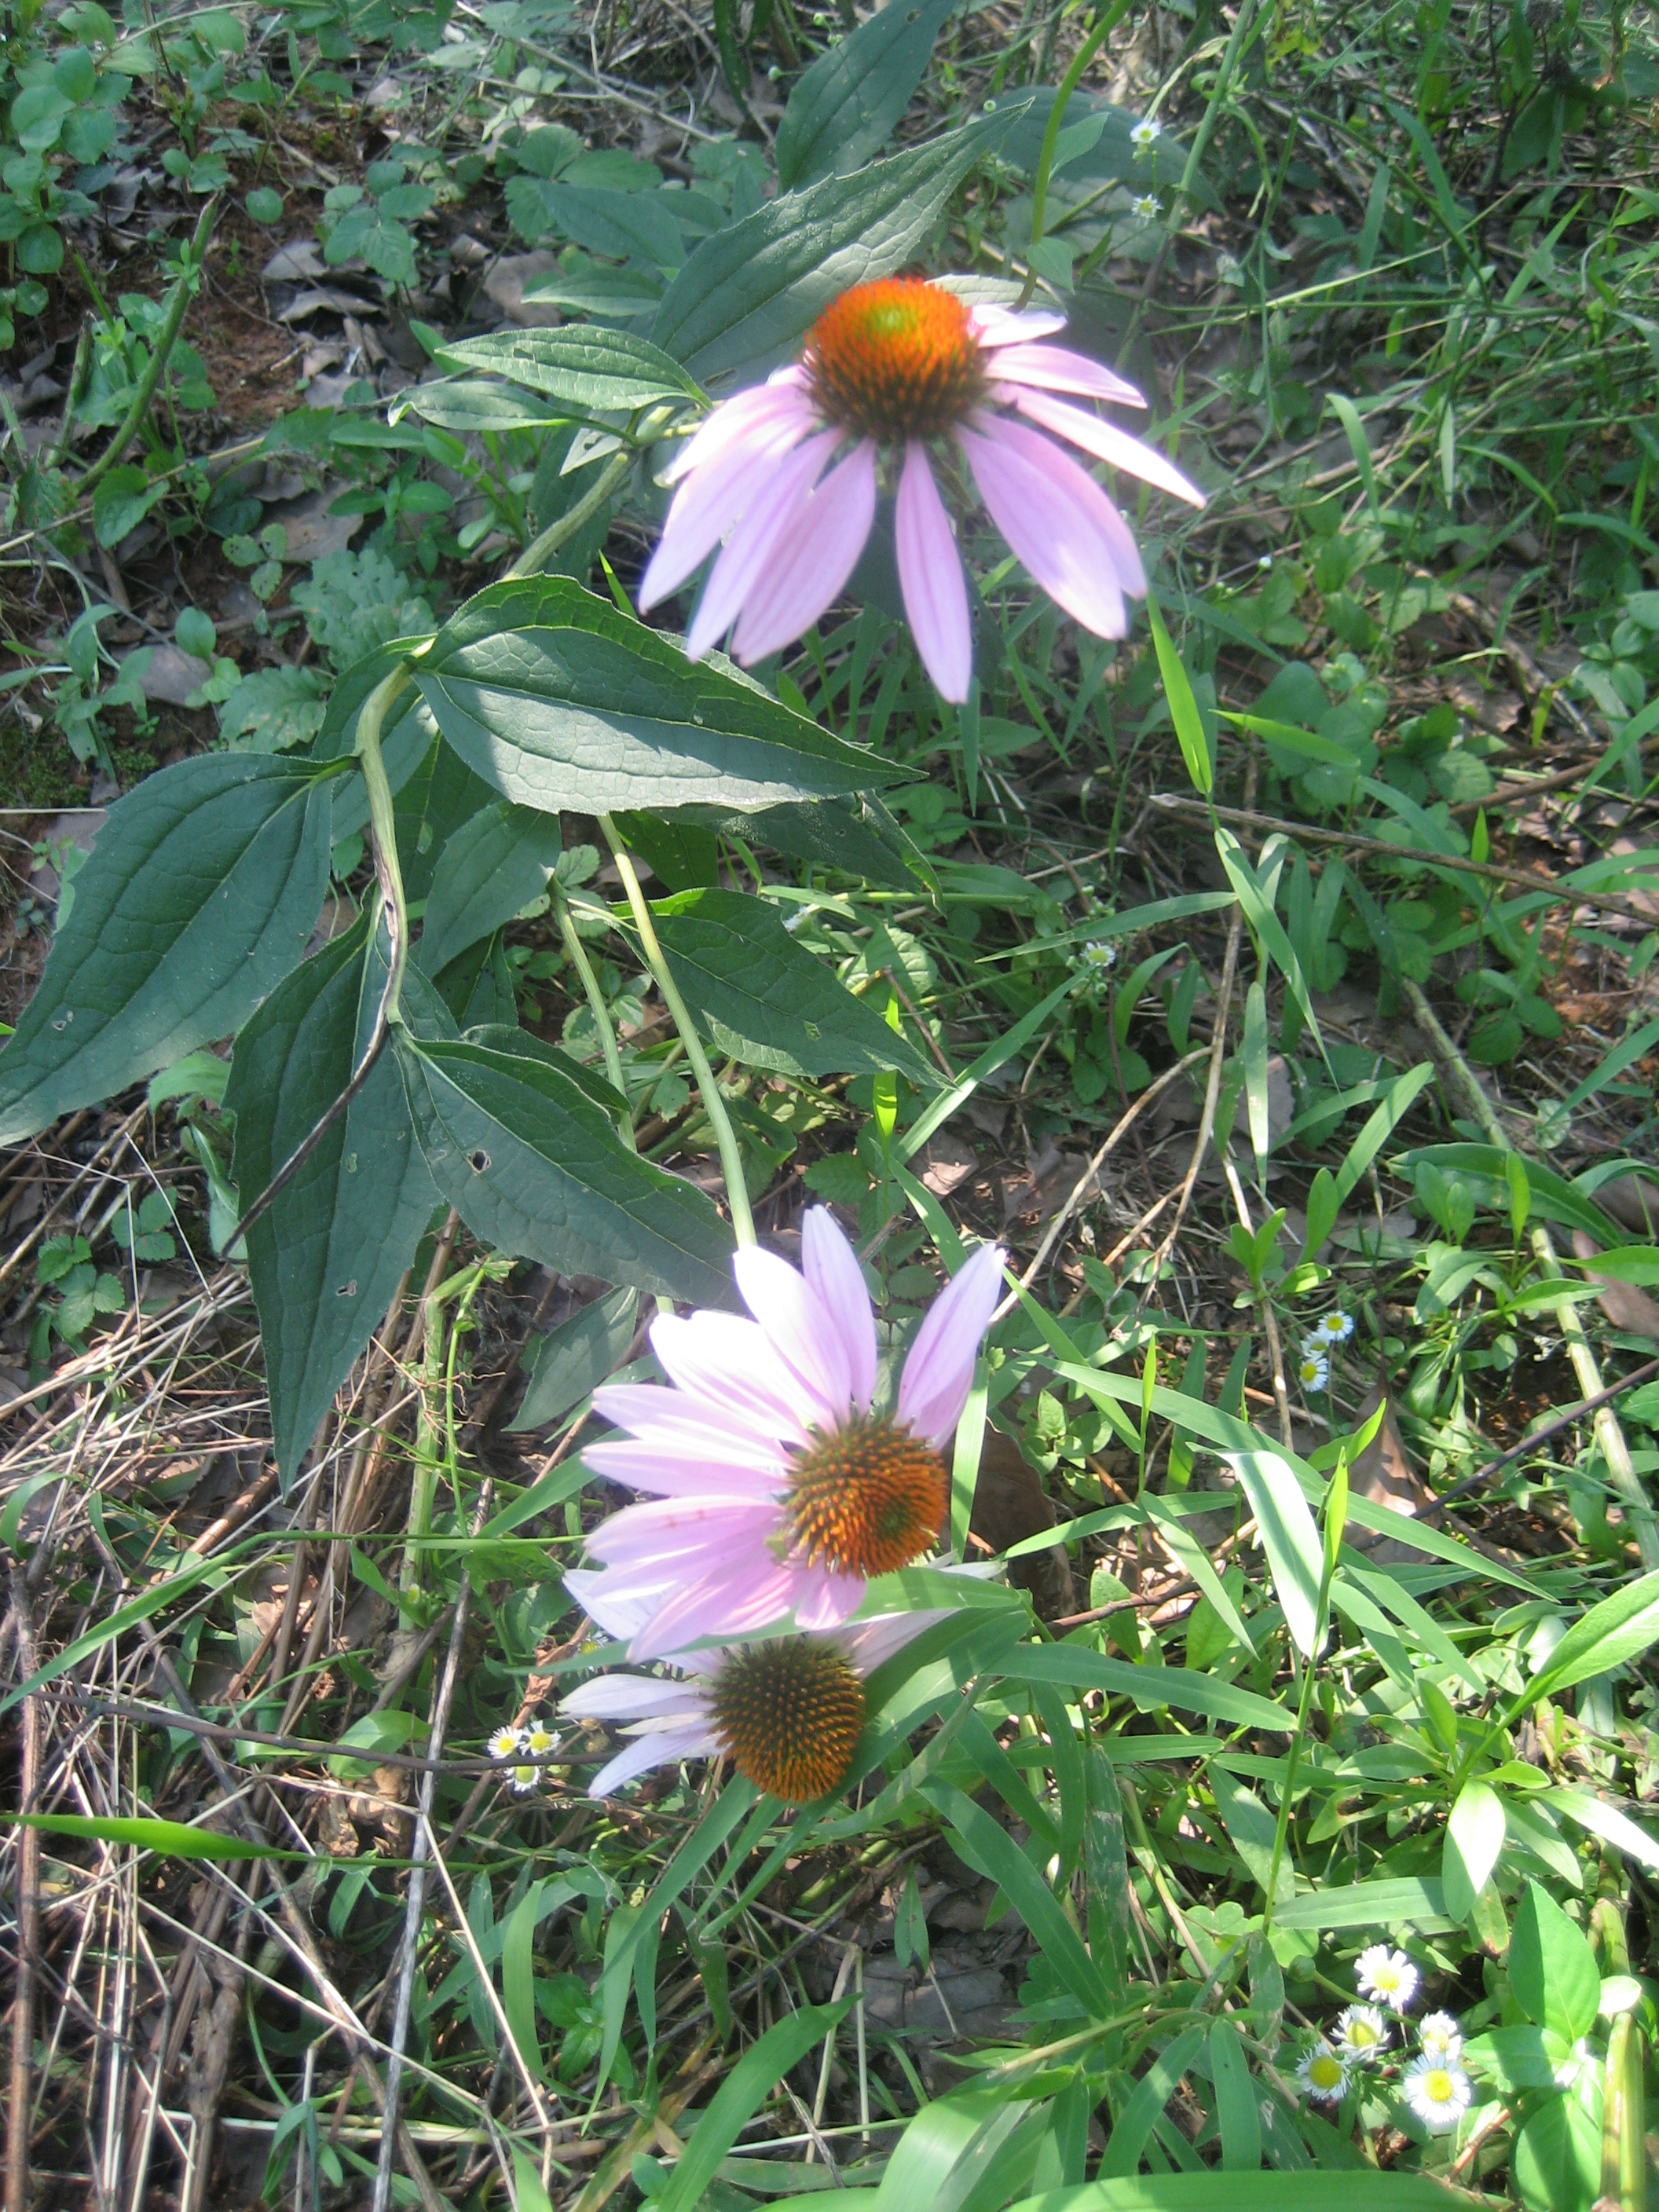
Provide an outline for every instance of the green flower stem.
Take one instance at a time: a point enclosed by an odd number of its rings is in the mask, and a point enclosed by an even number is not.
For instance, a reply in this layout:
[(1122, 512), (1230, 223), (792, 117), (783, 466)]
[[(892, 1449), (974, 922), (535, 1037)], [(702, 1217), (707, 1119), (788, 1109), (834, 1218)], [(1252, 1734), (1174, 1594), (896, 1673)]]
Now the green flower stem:
[[(1067, 70), (1057, 92), (1045, 128), (1034, 180), (1030, 245), (1034, 248), (1042, 240), (1049, 179), (1059, 137), (1070, 98), (1105, 40), (1129, 11), (1133, 0), (1116, 0), (1083, 44)], [(1028, 306), (1036, 283), (1036, 270), (1028, 264), (1027, 279), (1017, 306), (1022, 310)]]
[(541, 574), (548, 556), (574, 536), (623, 483), (634, 465), (635, 449), (626, 446), (611, 459), (590, 489), (576, 504), (536, 537), (504, 573), (504, 580), (524, 578)]
[(683, 1043), (715, 1138), (727, 1192), (733, 1230), (739, 1245), (753, 1245), (757, 1242), (738, 1143), (715, 1078), (662, 951), (634, 866), (609, 814), (601, 814), (598, 820), (615, 860), (641, 939), (646, 959)]
[(618, 1133), (630, 1150), (636, 1150), (632, 1116), (615, 1030), (587, 952), (574, 927), (566, 894), (555, 876), (550, 886), (563, 945), (580, 977), (600, 1040), (608, 1079), (624, 1103), (618, 1121)]
[(144, 420), (198, 283), (207, 241), (223, 196), (215, 193), (204, 208), (181, 263), (180, 273), (173, 289), (165, 319), (123, 421), (105, 451), (76, 485), (76, 496), (83, 499), (121, 457)]
[[(1594, 1416), (1594, 1432), (1613, 1484), (1632, 1523), (1644, 1572), (1659, 1567), (1659, 1519), (1633, 1462), (1626, 1437), (1612, 1403), (1604, 1397), (1601, 1373), (1576, 1304), (1565, 1297), (1555, 1311), (1583, 1397), (1601, 1400)], [(1502, 1153), (1516, 1149), (1458, 1048), (1443, 1027), (1419, 986), (1410, 977), (1401, 977), (1402, 990), (1449, 1086), (1459, 1093), (1491, 1144)], [(1530, 1225), (1529, 1242), (1541, 1275), (1549, 1280), (1563, 1281), (1559, 1261), (1547, 1226), (1540, 1219)]]

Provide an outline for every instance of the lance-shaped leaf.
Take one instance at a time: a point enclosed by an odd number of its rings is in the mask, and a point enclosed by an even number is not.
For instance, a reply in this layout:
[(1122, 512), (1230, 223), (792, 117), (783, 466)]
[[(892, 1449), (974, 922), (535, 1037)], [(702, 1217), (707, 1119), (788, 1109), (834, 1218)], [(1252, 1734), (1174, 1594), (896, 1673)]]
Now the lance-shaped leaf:
[(913, 259), (974, 164), (992, 149), (1019, 110), (1011, 107), (852, 176), (830, 178), (804, 191), (786, 192), (702, 243), (665, 293), (653, 327), (653, 339), (700, 380), (760, 374), (788, 356), (829, 301), (858, 283), (892, 274)]
[(435, 976), (450, 960), (506, 923), (543, 890), (562, 851), (558, 817), (495, 800), (450, 836), (440, 857), (428, 892), (418, 957), (424, 971)]
[[(360, 1093), (247, 1233), (248, 1262), (260, 1321), (276, 1462), (286, 1487), (321, 1417), (384, 1313), (439, 1198), (417, 1145), (392, 1055), (384, 1050)], [(384, 944), (370, 949), (368, 914), (287, 977), (260, 1006), (238, 1038), (225, 1104), (236, 1115), (234, 1166), (242, 1200), (251, 1203), (343, 1091), (371, 1034), (386, 976)]]
[[(720, 1049), (750, 1066), (811, 1079), (832, 1073), (900, 1072), (925, 1090), (938, 1090), (940, 1078), (922, 1054), (888, 1025), (873, 1005), (847, 990), (823, 963), (792, 938), (775, 908), (759, 898), (715, 888), (683, 893), (653, 908), (658, 933), (679, 988)], [(887, 987), (878, 982), (872, 999), (885, 1006)]]
[(73, 908), (57, 935), (39, 988), (0, 1058), (0, 1143), (19, 1142), (70, 1109), (102, 1099), (237, 1029), (260, 1000), (299, 960), (320, 907), (327, 877), (331, 792), (306, 762), (222, 754), (187, 760), (149, 778), (112, 809), (76, 884)]
[(852, 798), (775, 806), (754, 813), (733, 813), (716, 808), (681, 809), (678, 817), (701, 823), (742, 841), (914, 894), (919, 885), (931, 895), (938, 891), (938, 879), (931, 863), (879, 799), (866, 793)]
[(567, 578), (541, 575), (490, 586), (455, 612), (411, 672), (442, 732), (460, 755), (508, 799), (547, 811), (669, 807), (700, 801), (745, 809), (845, 793), (896, 780), (902, 770), (826, 732), (725, 665), (690, 662), (675, 643)]
[(813, 62), (794, 85), (777, 133), (775, 151), (781, 189), (787, 191), (833, 173), (853, 173), (886, 144), (926, 70), (936, 37), (956, 0), (921, 0), (913, 7), (884, 7)]
[(466, 340), (442, 349), (437, 357), (443, 366), (489, 371), (558, 402), (568, 416), (588, 421), (630, 414), (663, 404), (706, 404), (706, 395), (678, 361), (654, 344), (622, 331), (590, 325), (507, 331)]
[(487, 1243), (571, 1273), (585, 1273), (704, 1304), (734, 1305), (731, 1234), (703, 1194), (628, 1151), (591, 1091), (525, 1041), (522, 1054), (498, 1048), (507, 1032), (490, 1031), (491, 1041), (421, 1042), (399, 1030), (395, 1043), (410, 1107), (433, 1178), (472, 1231)]

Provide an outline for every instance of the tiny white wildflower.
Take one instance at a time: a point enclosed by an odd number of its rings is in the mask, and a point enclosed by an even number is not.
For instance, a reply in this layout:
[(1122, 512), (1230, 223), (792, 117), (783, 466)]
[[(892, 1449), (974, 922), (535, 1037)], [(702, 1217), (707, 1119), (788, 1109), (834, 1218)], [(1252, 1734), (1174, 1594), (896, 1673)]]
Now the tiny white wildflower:
[(1334, 1346), (1346, 1342), (1353, 1333), (1354, 1324), (1352, 1317), (1339, 1308), (1324, 1316), (1317, 1325), (1315, 1334), (1327, 1345)]
[(1421, 2051), (1425, 2059), (1433, 2059), (1444, 2065), (1453, 2065), (1460, 2057), (1463, 2040), (1460, 2023), (1455, 2015), (1443, 2011), (1428, 2014), (1420, 2023), (1419, 2032)]
[(1356, 2004), (1346, 2008), (1336, 2021), (1335, 2041), (1338, 2051), (1346, 2053), (1352, 2063), (1370, 2064), (1381, 2056), (1389, 2043), (1389, 2026), (1382, 2011), (1374, 2005)]
[(1362, 1995), (1376, 2000), (1402, 2014), (1416, 1994), (1420, 1978), (1418, 1970), (1405, 1952), (1381, 1944), (1370, 1946), (1361, 1953), (1355, 1965), (1356, 1983)]
[(1413, 2062), (1406, 2071), (1403, 2085), (1406, 2100), (1419, 2120), (1432, 2132), (1449, 2130), (1468, 2108), (1474, 2096), (1470, 2079), (1462, 2069), (1426, 2056)]
[(1328, 1361), (1323, 1351), (1310, 1339), (1304, 1346), (1297, 1372), (1298, 1380), (1304, 1391), (1317, 1393), (1325, 1390), (1328, 1379)]
[(538, 1765), (519, 1765), (508, 1770), (512, 1790), (515, 1796), (525, 1796), (533, 1794), (539, 1790), (544, 1778), (544, 1770)]
[(1322, 2043), (1306, 2051), (1297, 2069), (1297, 2078), (1309, 2097), (1316, 2101), (1332, 2104), (1339, 2103), (1346, 2092), (1349, 2078), (1349, 2061), (1340, 2053)]
[(543, 1723), (538, 1722), (525, 1732), (522, 1741), (522, 1748), (525, 1753), (536, 1759), (547, 1759), (557, 1747), (560, 1739)]
[(1269, 552), (1258, 556), (1257, 564), (1259, 571), (1270, 572), (1273, 566), (1273, 556)]
[(1132, 203), (1132, 213), (1138, 218), (1143, 220), (1155, 220), (1160, 211), (1160, 202), (1155, 194), (1147, 193), (1137, 196)]
[(1163, 133), (1162, 123), (1153, 118), (1145, 118), (1136, 123), (1130, 132), (1132, 144), (1139, 153), (1146, 151)]
[(1109, 939), (1096, 939), (1085, 942), (1079, 950), (1079, 958), (1084, 965), (1106, 971), (1115, 965), (1118, 957), (1118, 946)]
[(514, 1726), (504, 1725), (491, 1735), (488, 1741), (487, 1747), (489, 1757), (495, 1761), (505, 1761), (517, 1756), (525, 1748), (522, 1732)]

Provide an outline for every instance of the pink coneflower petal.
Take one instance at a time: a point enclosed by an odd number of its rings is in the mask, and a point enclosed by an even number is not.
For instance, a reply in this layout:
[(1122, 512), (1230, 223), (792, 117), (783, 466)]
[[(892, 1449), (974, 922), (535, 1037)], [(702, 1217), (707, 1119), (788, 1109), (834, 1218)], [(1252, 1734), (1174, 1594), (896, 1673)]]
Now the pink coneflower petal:
[(777, 1497), (787, 1471), (777, 1456), (764, 1469), (733, 1467), (729, 1451), (717, 1463), (708, 1456), (691, 1455), (665, 1443), (631, 1440), (625, 1442), (608, 1441), (589, 1447), (583, 1456), (589, 1470), (607, 1480), (664, 1497), (700, 1495), (706, 1492), (711, 1476), (716, 1476), (731, 1497), (750, 1497), (758, 1503)]
[(1049, 390), (1074, 392), (1115, 404), (1144, 408), (1146, 403), (1138, 389), (1088, 356), (1044, 343), (999, 349), (994, 366), (998, 380)]
[(803, 1439), (814, 1411), (811, 1397), (778, 1355), (757, 1322), (739, 1316), (703, 1310), (686, 1318), (665, 1315), (651, 1324), (650, 1342), (661, 1366), (680, 1392), (707, 1401), (717, 1423), (736, 1419), (761, 1437)]
[(707, 1721), (700, 1719), (695, 1725), (668, 1733), (647, 1735), (634, 1739), (593, 1776), (587, 1787), (587, 1796), (599, 1799), (613, 1794), (627, 1783), (659, 1765), (677, 1765), (683, 1759), (714, 1756), (719, 1747), (719, 1739)]
[(821, 471), (844, 435), (838, 428), (809, 438), (779, 465), (769, 487), (752, 504), (723, 549), (706, 584), (687, 639), (687, 656), (694, 661), (702, 658), (738, 617)]
[(1011, 391), (1010, 397), (1020, 413), (1120, 470), (1202, 508), (1206, 503), (1205, 495), (1152, 446), (1084, 410), (1034, 390)]
[(959, 428), (956, 433), (987, 507), (1006, 539), (1038, 584), (1084, 627), (1105, 638), (1126, 635), (1127, 617), (1117, 566), (1114, 516), (1097, 483), (1049, 441), (1007, 417), (984, 417), (980, 429)]
[(812, 425), (808, 418), (764, 424), (730, 444), (680, 485), (669, 511), (659, 542), (640, 586), (639, 606), (645, 612), (678, 587), (738, 522), (765, 487), (777, 462), (805, 438)]
[(717, 1445), (734, 1455), (737, 1464), (759, 1466), (776, 1461), (776, 1425), (763, 1426), (750, 1406), (728, 1411), (717, 1397), (652, 1384), (603, 1385), (594, 1395), (594, 1411), (641, 1440), (704, 1451)]
[(960, 704), (967, 699), (972, 671), (972, 635), (967, 593), (955, 538), (923, 445), (914, 440), (908, 443), (896, 501), (895, 534), (896, 561), (905, 608), (917, 649), (938, 691), (945, 701)]
[(670, 1498), (628, 1507), (608, 1518), (588, 1539), (588, 1550), (609, 1565), (628, 1566), (649, 1574), (665, 1563), (672, 1567), (694, 1547), (707, 1546), (717, 1558), (722, 1547), (739, 1553), (747, 1543), (763, 1540), (777, 1522), (776, 1507), (720, 1496), (684, 1502)]
[(1058, 331), (1066, 326), (1065, 316), (1044, 310), (1015, 311), (994, 303), (975, 302), (969, 307), (969, 319), (981, 345), (989, 350), (1035, 340)]
[[(801, 1577), (780, 1562), (757, 1573), (743, 1559), (735, 1559), (729, 1566), (705, 1576), (679, 1589), (654, 1612), (649, 1626), (629, 1642), (629, 1656), (641, 1660), (667, 1656), (706, 1638), (740, 1637), (771, 1626), (788, 1617)], [(862, 1601), (864, 1585), (860, 1579), (850, 1611)]]
[(979, 1345), (1001, 1293), (1004, 1255), (1000, 1248), (986, 1245), (973, 1252), (927, 1314), (907, 1358), (899, 1390), (898, 1417), (916, 1434), (941, 1447), (960, 1419), (971, 1385)]
[(700, 1707), (702, 1692), (697, 1682), (650, 1678), (624, 1674), (598, 1674), (568, 1693), (561, 1701), (563, 1711), (576, 1717), (629, 1720)]
[(802, 1222), (802, 1265), (805, 1280), (830, 1317), (847, 1357), (853, 1406), (860, 1412), (868, 1411), (877, 1380), (878, 1349), (874, 1316), (870, 1292), (854, 1251), (825, 1209), (812, 1206), (806, 1212)]
[(832, 1316), (803, 1275), (777, 1255), (756, 1247), (737, 1252), (732, 1264), (740, 1293), (778, 1354), (816, 1398), (819, 1410), (814, 1426), (833, 1427), (845, 1421), (852, 1400), (852, 1379), (848, 1352)]
[(741, 392), (715, 408), (692, 438), (676, 453), (660, 476), (665, 483), (676, 483), (694, 470), (702, 469), (735, 441), (751, 436), (772, 424), (800, 423), (804, 433), (817, 419), (809, 398), (805, 395), (799, 374), (788, 383), (775, 380)]
[(793, 1608), (796, 1626), (805, 1632), (824, 1632), (836, 1629), (849, 1620), (863, 1601), (866, 1585), (862, 1577), (835, 1573), (823, 1567), (808, 1569), (798, 1577), (793, 1595)]
[(858, 561), (873, 522), (877, 495), (874, 443), (862, 440), (837, 467), (803, 499), (799, 496), (787, 527), (779, 533), (770, 559), (747, 595), (733, 639), (734, 655), (746, 665), (779, 650), (808, 629), (840, 594)]

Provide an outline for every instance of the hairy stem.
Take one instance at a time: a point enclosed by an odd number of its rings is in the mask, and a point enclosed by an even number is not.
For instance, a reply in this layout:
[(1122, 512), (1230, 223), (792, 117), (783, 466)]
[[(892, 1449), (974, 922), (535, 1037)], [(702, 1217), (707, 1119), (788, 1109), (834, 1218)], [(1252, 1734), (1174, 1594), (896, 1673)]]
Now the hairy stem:
[(216, 193), (204, 207), (191, 240), (182, 258), (180, 272), (171, 294), (166, 317), (125, 417), (104, 453), (76, 486), (77, 495), (83, 499), (117, 462), (143, 423), (181, 329), (187, 309), (198, 284), (206, 244), (223, 196)]
[(504, 580), (540, 574), (549, 556), (579, 532), (626, 478), (635, 458), (634, 448), (626, 447), (612, 457), (592, 487), (573, 507), (557, 519), (533, 539), (504, 573)]
[(683, 1042), (714, 1135), (726, 1183), (734, 1233), (740, 1246), (757, 1243), (738, 1142), (711, 1067), (660, 946), (634, 866), (609, 814), (600, 814), (599, 822), (614, 857), (641, 941), (646, 959)]
[(563, 888), (555, 876), (550, 884), (562, 940), (580, 981), (599, 1036), (608, 1079), (624, 1102), (618, 1122), (618, 1133), (630, 1149), (636, 1149), (631, 1112), (614, 1027), (588, 955), (576, 930)]

